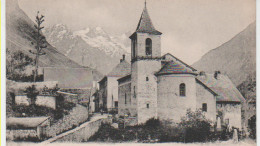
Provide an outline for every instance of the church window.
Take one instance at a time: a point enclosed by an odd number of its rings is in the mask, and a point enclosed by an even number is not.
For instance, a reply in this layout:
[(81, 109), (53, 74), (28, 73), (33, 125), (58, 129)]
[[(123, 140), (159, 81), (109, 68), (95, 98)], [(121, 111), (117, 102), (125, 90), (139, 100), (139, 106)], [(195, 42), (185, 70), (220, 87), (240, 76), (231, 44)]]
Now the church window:
[(135, 54), (136, 50), (135, 51), (136, 47), (135, 49), (136, 41), (137, 40), (133, 40), (132, 42), (133, 54), (132, 54), (134, 58), (136, 56), (136, 52)]
[(125, 92), (125, 104), (127, 104), (127, 96)]
[(149, 79), (150, 78), (146, 77), (146, 81), (149, 81)]
[(147, 38), (146, 41), (146, 55), (152, 55), (152, 40), (149, 38)]
[(184, 83), (181, 83), (179, 87), (180, 92), (180, 96), (186, 96), (186, 88)]
[(149, 108), (149, 104), (147, 104), (146, 107)]
[(207, 112), (207, 105), (208, 104), (204, 103), (202, 105), (202, 111)]

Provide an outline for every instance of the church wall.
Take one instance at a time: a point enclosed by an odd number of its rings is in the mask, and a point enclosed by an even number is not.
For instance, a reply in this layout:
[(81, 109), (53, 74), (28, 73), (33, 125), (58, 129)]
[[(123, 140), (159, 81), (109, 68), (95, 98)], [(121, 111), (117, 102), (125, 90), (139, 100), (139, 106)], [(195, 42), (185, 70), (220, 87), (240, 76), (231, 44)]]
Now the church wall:
[(136, 52), (137, 50), (137, 56), (146, 56), (145, 51), (146, 46), (145, 42), (147, 38), (150, 38), (152, 41), (152, 57), (161, 57), (161, 40), (160, 35), (151, 35), (147, 33), (137, 33), (137, 45), (136, 50), (137, 48)]
[[(119, 116), (123, 116), (127, 114), (127, 115), (132, 117), (136, 117), (137, 113), (136, 104), (136, 98), (135, 100), (132, 96), (131, 98), (131, 81), (129, 80), (123, 83), (119, 84), (118, 93), (118, 100), (119, 104), (118, 111)], [(126, 102), (125, 100), (126, 98)]]
[[(181, 118), (182, 117), (186, 115), (187, 109), (190, 109), (189, 108), (193, 111), (197, 110), (196, 109), (196, 82), (194, 76), (190, 75), (186, 75), (182, 74), (183, 75), (179, 75), (175, 74), (177, 75), (168, 75), (158, 76), (158, 115), (159, 119), (164, 120), (169, 120), (173, 122), (180, 122)], [(186, 87), (186, 96), (183, 97), (179, 95), (179, 86), (181, 83), (185, 83)]]
[[(227, 121), (230, 121), (228, 122), (231, 127), (233, 126), (237, 128), (240, 128), (240, 130), (242, 125), (241, 116), (241, 104), (239, 103), (226, 103), (222, 102), (224, 103), (217, 103), (217, 109), (218, 113), (222, 113), (221, 114), (219, 114), (221, 117), (221, 121), (222, 125), (227, 124)], [(222, 114), (222, 116), (220, 115)]]
[(132, 84), (136, 86), (136, 95), (138, 107), (138, 124), (143, 123), (147, 121), (149, 119), (153, 117), (157, 117), (157, 85), (156, 78), (153, 74), (158, 71), (161, 67), (161, 65), (160, 61), (156, 60), (140, 60), (135, 62), (134, 62), (132, 70), (132, 76), (133, 76), (132, 80)]
[(208, 111), (204, 112), (207, 119), (208, 119), (214, 122), (216, 121), (216, 97), (207, 89), (203, 86), (201, 84), (197, 83), (196, 86), (196, 94), (197, 98), (196, 105), (197, 109), (202, 109), (202, 104), (206, 103), (207, 105), (207, 110)]

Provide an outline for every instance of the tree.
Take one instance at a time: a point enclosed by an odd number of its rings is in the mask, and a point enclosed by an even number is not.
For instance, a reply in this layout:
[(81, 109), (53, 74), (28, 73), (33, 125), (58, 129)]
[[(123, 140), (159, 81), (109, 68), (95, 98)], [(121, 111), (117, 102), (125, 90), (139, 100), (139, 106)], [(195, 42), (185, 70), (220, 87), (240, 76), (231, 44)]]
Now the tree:
[(29, 101), (30, 105), (35, 106), (37, 97), (39, 95), (39, 91), (36, 89), (35, 85), (33, 85), (28, 87), (27, 87), (25, 91), (25, 92), (27, 95), (28, 99), (30, 99), (30, 103)]
[[(44, 17), (43, 15), (39, 16), (39, 12), (38, 10), (36, 18), (35, 22), (36, 20), (36, 25), (34, 25), (34, 26), (36, 30), (36, 32), (34, 32), (34, 36), (36, 41), (36, 45), (35, 46), (36, 52), (35, 52), (31, 50), (29, 51), (33, 54), (35, 54), (35, 63), (34, 78), (34, 82), (36, 82), (36, 78), (38, 75), (38, 68), (39, 58), (41, 55), (45, 55), (45, 54), (42, 49), (47, 47), (46, 41), (45, 37), (41, 34), (41, 30), (45, 27), (42, 27), (41, 25), (44, 21)], [(33, 41), (32, 44), (34, 44)]]
[(7, 47), (6, 54), (6, 74), (8, 79), (14, 80), (18, 80), (24, 75), (23, 71), (25, 71), (25, 69), (28, 65), (32, 65), (33, 60), (27, 55), (25, 54), (21, 51), (17, 51), (12, 53)]

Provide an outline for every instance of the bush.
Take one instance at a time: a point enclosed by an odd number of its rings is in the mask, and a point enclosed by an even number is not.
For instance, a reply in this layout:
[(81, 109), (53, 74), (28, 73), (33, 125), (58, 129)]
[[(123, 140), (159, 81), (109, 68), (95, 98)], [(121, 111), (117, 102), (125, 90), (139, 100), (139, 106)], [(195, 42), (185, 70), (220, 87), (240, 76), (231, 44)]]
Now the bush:
[(207, 120), (201, 110), (197, 110), (194, 112), (193, 112), (189, 109), (187, 112), (186, 116), (182, 118), (181, 122), (178, 125), (183, 129), (184, 133), (184, 141), (187, 142), (204, 142), (208, 140), (210, 133), (211, 135), (210, 129), (210, 125), (211, 125), (209, 120)]
[(187, 115), (182, 118), (181, 123), (173, 124), (168, 121), (162, 121), (153, 118), (149, 120), (145, 123), (140, 125), (132, 126), (128, 126), (124, 128), (118, 129), (114, 128), (108, 124), (102, 124), (100, 128), (97, 133), (92, 136), (88, 141), (115, 142), (129, 141), (148, 142), (202, 142), (213, 141), (218, 140), (221, 135), (224, 139), (227, 134), (225, 131), (218, 133), (212, 132), (210, 131), (211, 125), (211, 121), (207, 120), (201, 110), (198, 110), (194, 112), (190, 110), (187, 110)]

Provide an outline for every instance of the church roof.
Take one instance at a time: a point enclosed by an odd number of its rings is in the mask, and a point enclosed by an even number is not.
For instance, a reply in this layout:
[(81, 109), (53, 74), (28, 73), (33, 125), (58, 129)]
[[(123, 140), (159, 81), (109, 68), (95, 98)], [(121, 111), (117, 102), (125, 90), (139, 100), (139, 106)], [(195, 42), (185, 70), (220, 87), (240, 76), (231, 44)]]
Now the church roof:
[(131, 73), (131, 66), (126, 60), (122, 60), (122, 62), (121, 62), (114, 68), (113, 68), (111, 72), (109, 72), (107, 76), (110, 77), (122, 77), (126, 75)]
[(217, 79), (214, 76), (214, 74), (206, 74), (202, 75), (198, 75), (197, 77), (197, 80), (201, 81), (203, 83), (212, 90), (219, 95), (217, 97), (217, 102), (242, 102), (245, 100), (244, 98), (233, 83), (232, 82), (227, 76), (222, 74), (218, 74)]
[(162, 56), (162, 61), (166, 61), (166, 62), (170, 61), (174, 61), (173, 60), (178, 62), (184, 65), (194, 71), (198, 71), (197, 70), (184, 62), (178, 58), (169, 53), (166, 53), (166, 54)]
[(134, 34), (137, 32), (144, 33), (154, 34), (157, 35), (161, 35), (162, 33), (155, 29), (155, 27), (153, 25), (147, 10), (146, 5), (146, 3), (141, 16), (136, 30)]
[(188, 67), (184, 64), (178, 61), (174, 60), (170, 61), (168, 61), (161, 69), (160, 71), (155, 74), (156, 75), (160, 75), (175, 74), (190, 74), (197, 75), (197, 73), (195, 71)]

